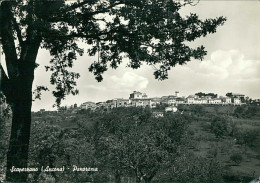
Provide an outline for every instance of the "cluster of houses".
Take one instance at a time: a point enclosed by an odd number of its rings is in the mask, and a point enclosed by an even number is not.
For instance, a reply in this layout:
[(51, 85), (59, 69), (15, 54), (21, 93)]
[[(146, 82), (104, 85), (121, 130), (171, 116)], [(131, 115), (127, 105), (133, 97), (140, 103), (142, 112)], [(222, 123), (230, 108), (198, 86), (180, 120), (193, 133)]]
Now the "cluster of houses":
[[(173, 95), (158, 97), (149, 98), (146, 93), (142, 93), (137, 91), (133, 91), (135, 92), (131, 93), (128, 99), (119, 98), (96, 103), (90, 101), (85, 103), (81, 104), (80, 109), (88, 109), (92, 110), (99, 109), (110, 109), (120, 107), (147, 107), (154, 108), (158, 105), (162, 105), (165, 104), (168, 106), (176, 106), (179, 104), (208, 104), (231, 105), (239, 105), (244, 104), (245, 100), (245, 95), (242, 94), (230, 93), (232, 95), (223, 97), (224, 96), (217, 97), (217, 95), (208, 95), (206, 94), (202, 96), (197, 94), (193, 95), (189, 95), (188, 97), (182, 97), (180, 96), (178, 91), (176, 91), (174, 95)], [(168, 109), (171, 110), (176, 110), (174, 109)]]

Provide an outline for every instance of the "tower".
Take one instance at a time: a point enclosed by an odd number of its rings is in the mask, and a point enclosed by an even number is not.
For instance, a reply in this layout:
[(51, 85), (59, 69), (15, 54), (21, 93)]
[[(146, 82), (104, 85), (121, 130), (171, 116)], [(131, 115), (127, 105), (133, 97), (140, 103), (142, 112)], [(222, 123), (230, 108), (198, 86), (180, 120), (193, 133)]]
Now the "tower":
[(179, 91), (175, 91), (175, 96), (178, 97), (179, 97)]

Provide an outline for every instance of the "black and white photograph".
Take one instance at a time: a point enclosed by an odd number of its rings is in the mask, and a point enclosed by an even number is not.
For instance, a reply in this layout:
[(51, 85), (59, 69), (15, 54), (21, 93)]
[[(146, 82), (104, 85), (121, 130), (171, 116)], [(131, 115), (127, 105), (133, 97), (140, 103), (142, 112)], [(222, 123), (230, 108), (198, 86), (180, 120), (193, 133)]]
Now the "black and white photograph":
[(165, 183), (260, 183), (260, 0), (61, 0), (0, 0), (0, 183)]

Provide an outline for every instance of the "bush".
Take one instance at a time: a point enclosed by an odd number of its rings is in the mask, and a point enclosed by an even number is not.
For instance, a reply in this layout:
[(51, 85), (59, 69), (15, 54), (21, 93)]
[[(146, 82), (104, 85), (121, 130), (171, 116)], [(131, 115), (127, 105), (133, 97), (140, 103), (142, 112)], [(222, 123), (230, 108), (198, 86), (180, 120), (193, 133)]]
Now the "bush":
[(196, 155), (192, 154), (185, 154), (185, 158), (182, 156), (179, 157), (173, 167), (172, 167), (167, 170), (163, 171), (161, 177), (158, 177), (160, 181), (155, 181), (158, 182), (163, 182), (160, 180), (164, 180), (164, 182), (193, 183), (212, 183), (214, 182), (219, 183), (223, 183), (223, 179), (222, 176), (223, 172), (223, 168), (220, 163), (215, 160), (217, 159), (210, 159), (202, 157), (197, 157)]
[(215, 134), (216, 138), (220, 138), (222, 137), (230, 134), (232, 130), (231, 127), (231, 120), (230, 122), (229, 118), (220, 116), (218, 116), (214, 117), (211, 121), (211, 123), (210, 128), (211, 132)]
[(257, 106), (249, 106), (246, 112), (247, 113), (247, 117), (251, 118), (252, 117), (259, 116), (260, 112), (260, 108)]
[(254, 129), (241, 129), (237, 131), (234, 136), (235, 136), (236, 139), (238, 144), (243, 145), (250, 146), (248, 147), (253, 147), (255, 143), (256, 139), (257, 141), (258, 132), (259, 134), (258, 130)]
[(240, 164), (243, 159), (242, 155), (237, 153), (235, 154), (234, 154), (230, 156), (230, 160), (237, 164)]
[(247, 110), (247, 106), (238, 106), (234, 111), (234, 115), (239, 118), (240, 117), (245, 117), (246, 112)]

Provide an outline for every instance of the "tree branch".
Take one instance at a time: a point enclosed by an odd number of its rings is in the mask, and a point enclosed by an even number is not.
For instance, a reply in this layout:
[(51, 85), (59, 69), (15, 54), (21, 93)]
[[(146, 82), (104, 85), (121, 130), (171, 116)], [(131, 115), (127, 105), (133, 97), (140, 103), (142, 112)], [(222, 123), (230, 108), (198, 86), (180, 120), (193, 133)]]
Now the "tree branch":
[(83, 6), (84, 5), (90, 2), (88, 0), (84, 0), (84, 1), (79, 3), (75, 3), (67, 8), (63, 10), (62, 9), (60, 13), (62, 13), (60, 14), (65, 13), (71, 11)]
[(7, 1), (3, 1), (1, 5), (1, 15), (0, 26), (3, 50), (5, 54), (7, 69), (9, 77), (10, 78), (14, 78), (18, 76), (19, 72), (18, 73), (18, 68), (17, 55), (14, 41), (14, 37), (13, 35), (11, 21), (12, 17), (11, 8), (11, 2)]
[[(62, 10), (52, 17), (48, 18), (48, 20), (46, 21), (53, 22), (65, 21), (65, 19), (62, 19), (63, 15), (71, 11), (83, 6), (84, 5), (90, 2), (84, 1), (83, 2), (76, 4), (74, 4), (70, 6), (69, 7)], [(111, 5), (103, 9), (104, 10), (95, 11), (83, 14), (78, 13), (76, 14), (84, 16), (88, 16), (90, 17), (101, 13), (105, 13), (107, 12), (116, 6), (123, 4), (126, 4), (120, 1), (118, 3), (114, 3)]]

